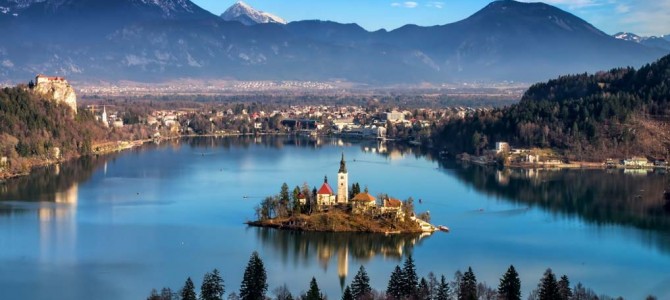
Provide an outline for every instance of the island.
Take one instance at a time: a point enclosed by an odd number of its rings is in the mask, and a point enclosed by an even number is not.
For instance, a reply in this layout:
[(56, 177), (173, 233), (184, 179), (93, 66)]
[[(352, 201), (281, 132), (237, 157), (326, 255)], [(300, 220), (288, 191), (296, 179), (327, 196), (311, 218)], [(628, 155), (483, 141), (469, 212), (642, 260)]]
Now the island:
[(279, 194), (267, 197), (255, 208), (257, 220), (247, 222), (248, 226), (265, 227), (291, 230), (329, 232), (346, 232), (395, 233), (420, 233), (437, 231), (438, 227), (431, 225), (429, 212), (415, 215), (414, 210), (414, 201), (411, 197), (403, 201), (381, 194), (377, 197), (372, 196), (366, 187), (362, 192), (359, 183), (352, 184), (350, 190), (348, 183), (348, 174), (343, 153), (337, 175), (337, 193), (331, 188), (326, 175), (323, 183), (319, 189), (313, 188), (310, 193), (308, 184), (303, 184), (302, 188), (296, 186), (290, 196), (288, 185), (284, 183)]

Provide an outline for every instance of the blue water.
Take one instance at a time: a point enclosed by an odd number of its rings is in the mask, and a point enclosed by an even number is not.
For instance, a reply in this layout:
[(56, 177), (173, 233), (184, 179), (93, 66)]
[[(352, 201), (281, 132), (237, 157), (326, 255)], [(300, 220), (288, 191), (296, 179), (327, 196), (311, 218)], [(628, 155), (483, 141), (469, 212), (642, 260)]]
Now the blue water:
[[(341, 289), (340, 274), (348, 284), (361, 264), (365, 266), (376, 289), (385, 290), (392, 268), (402, 263), (400, 255), (413, 254), (421, 277), (430, 271), (452, 278), (455, 271), (472, 266), (478, 279), (495, 288), (502, 274), (512, 263), (520, 273), (524, 297), (535, 287), (546, 268), (551, 267), (558, 275), (567, 274), (572, 283), (580, 282), (600, 293), (637, 300), (653, 293), (660, 299), (670, 299), (670, 245), (666, 214), (654, 217), (662, 225), (641, 226), (628, 218), (604, 215), (598, 219), (576, 211), (536, 204), (521, 200), (535, 195), (514, 197), (495, 192), (513, 187), (503, 185), (486, 187), (468, 179), (468, 169), (456, 165), (442, 164), (411, 151), (401, 151), (377, 143), (359, 144), (326, 139), (315, 142), (266, 138), (240, 140), (232, 138), (184, 140), (151, 146), (97, 159), (84, 165), (68, 164), (43, 170), (42, 175), (0, 185), (0, 299), (90, 299), (145, 299), (152, 288), (170, 287), (177, 291), (189, 275), (199, 287), (204, 272), (218, 268), (224, 277), (227, 294), (238, 291), (244, 268), (251, 253), (258, 250), (267, 268), (270, 291), (285, 283), (294, 294), (307, 290), (312, 275), (331, 299), (340, 298)], [(278, 193), (282, 184), (320, 186), (325, 175), (335, 180), (341, 153), (346, 157), (350, 183), (358, 182), (373, 194), (386, 193), (398, 199), (415, 198), (417, 211), (430, 211), (432, 223), (448, 225), (453, 232), (394, 242), (382, 250), (375, 247), (385, 241), (370, 235), (341, 236), (330, 234), (299, 235), (264, 231), (246, 227), (243, 223), (254, 218), (254, 208), (264, 196)], [(667, 175), (648, 174), (632, 178), (630, 184), (667, 181)], [(593, 180), (609, 180), (604, 171), (584, 174)], [(621, 174), (614, 178), (628, 183), (627, 175)], [(551, 179), (561, 182), (562, 175)]]

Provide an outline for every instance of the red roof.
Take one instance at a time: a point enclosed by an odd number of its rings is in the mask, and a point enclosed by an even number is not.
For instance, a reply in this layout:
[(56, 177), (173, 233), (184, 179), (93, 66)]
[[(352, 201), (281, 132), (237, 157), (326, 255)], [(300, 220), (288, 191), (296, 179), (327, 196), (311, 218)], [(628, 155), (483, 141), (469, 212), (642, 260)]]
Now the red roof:
[(369, 202), (373, 202), (376, 201), (375, 197), (371, 196), (369, 193), (365, 192), (364, 192), (356, 195), (351, 201)]
[(318, 191), (317, 194), (322, 194), (333, 195), (334, 193), (333, 191), (327, 182), (325, 182)]
[(390, 198), (385, 201), (385, 206), (388, 207), (395, 207), (397, 208), (402, 206), (402, 202), (400, 200), (392, 198)]

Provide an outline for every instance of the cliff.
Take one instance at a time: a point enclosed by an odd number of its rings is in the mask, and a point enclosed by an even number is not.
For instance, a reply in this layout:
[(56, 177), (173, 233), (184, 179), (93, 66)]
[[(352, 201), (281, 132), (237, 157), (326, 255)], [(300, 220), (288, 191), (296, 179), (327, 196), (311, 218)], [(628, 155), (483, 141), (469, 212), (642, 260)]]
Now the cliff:
[(41, 75), (37, 75), (35, 82), (35, 85), (33, 91), (47, 99), (51, 99), (55, 102), (64, 104), (70, 107), (75, 115), (77, 112), (77, 98), (74, 90), (64, 78), (60, 77), (49, 77)]

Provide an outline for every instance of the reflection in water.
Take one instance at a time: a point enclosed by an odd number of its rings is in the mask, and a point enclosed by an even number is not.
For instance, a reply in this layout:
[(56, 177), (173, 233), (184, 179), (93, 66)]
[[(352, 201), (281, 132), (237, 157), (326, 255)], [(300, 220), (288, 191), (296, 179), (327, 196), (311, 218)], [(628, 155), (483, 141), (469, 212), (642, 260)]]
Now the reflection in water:
[(337, 259), (338, 275), (342, 289), (348, 273), (350, 256), (356, 262), (361, 263), (366, 262), (377, 256), (400, 260), (405, 255), (411, 254), (413, 247), (420, 245), (423, 239), (431, 235), (427, 234), (388, 235), (365, 233), (334, 233), (290, 231), (255, 227), (248, 230), (256, 230), (256, 235), (265, 247), (271, 247), (273, 251), (279, 252), (284, 264), (311, 264), (315, 258), (325, 271), (334, 257)]
[[(559, 215), (568, 216), (577, 216), (588, 222), (600, 225), (616, 225), (633, 226), (641, 229), (658, 231), (666, 233), (670, 232), (670, 213), (664, 206), (663, 192), (670, 182), (670, 178), (666, 173), (643, 170), (643, 172), (630, 172), (622, 170), (570, 170), (548, 169), (507, 169), (501, 170), (473, 165), (465, 165), (450, 171), (463, 182), (486, 194), (502, 198), (512, 202), (535, 206)], [(670, 237), (664, 234), (643, 234), (644, 243), (659, 247), (665, 251), (670, 253)]]

